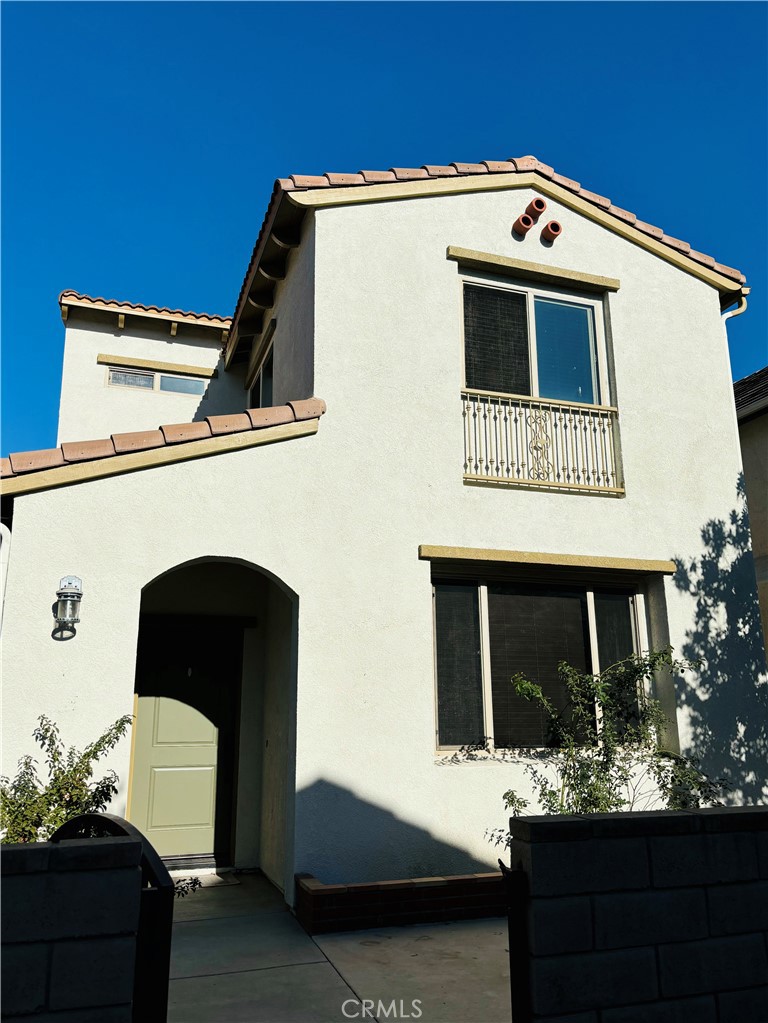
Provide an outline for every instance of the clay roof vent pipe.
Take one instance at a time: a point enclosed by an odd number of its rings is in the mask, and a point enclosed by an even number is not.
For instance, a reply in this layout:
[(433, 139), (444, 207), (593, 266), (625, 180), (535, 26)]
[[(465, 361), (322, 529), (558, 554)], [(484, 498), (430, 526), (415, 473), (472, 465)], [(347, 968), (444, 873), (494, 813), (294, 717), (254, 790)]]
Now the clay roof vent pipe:
[(542, 198), (536, 197), (528, 205), (525, 212), (534, 222), (537, 222), (539, 217), (544, 213), (547, 207), (546, 201)]
[(513, 231), (520, 236), (525, 236), (530, 229), (534, 226), (534, 220), (526, 213), (522, 213), (513, 224)]
[(541, 238), (546, 241), (553, 242), (562, 232), (562, 227), (560, 223), (556, 221), (551, 221), (543, 228)]

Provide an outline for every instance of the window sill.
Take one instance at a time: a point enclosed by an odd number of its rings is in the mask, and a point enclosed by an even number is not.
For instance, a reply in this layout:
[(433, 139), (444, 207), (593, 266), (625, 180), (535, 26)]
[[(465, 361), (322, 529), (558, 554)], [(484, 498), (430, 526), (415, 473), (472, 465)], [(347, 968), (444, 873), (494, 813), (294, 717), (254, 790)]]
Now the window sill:
[(435, 765), (440, 766), (454, 766), (470, 764), (519, 764), (527, 760), (542, 760), (557, 751), (549, 747), (520, 747), (518, 748), (507, 748), (490, 751), (486, 750), (439, 749), (435, 750)]

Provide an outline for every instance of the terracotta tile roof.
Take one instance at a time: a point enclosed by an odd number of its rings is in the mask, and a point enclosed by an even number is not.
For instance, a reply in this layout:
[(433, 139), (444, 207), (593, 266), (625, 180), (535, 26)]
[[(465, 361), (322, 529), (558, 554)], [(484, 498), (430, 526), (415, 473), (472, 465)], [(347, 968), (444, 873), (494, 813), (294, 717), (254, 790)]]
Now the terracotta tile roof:
[(734, 395), (737, 414), (748, 412), (756, 412), (768, 407), (768, 365), (760, 370), (735, 382), (734, 387)]
[(164, 425), (155, 430), (113, 434), (110, 438), (77, 442), (66, 442), (57, 448), (15, 453), (0, 460), (0, 474), (2, 478), (13, 477), (90, 461), (119, 456), (124, 454), (201, 440), (233, 433), (245, 433), (279, 425), (319, 418), (327, 411), (323, 399), (313, 398), (291, 401), (284, 406), (247, 410), (242, 413), (211, 416), (200, 422)]
[(61, 292), (58, 300), (60, 305), (65, 305), (70, 301), (79, 303), (110, 307), (117, 311), (122, 311), (140, 313), (144, 312), (162, 316), (183, 318), (202, 321), (211, 321), (225, 329), (229, 327), (232, 321), (232, 317), (224, 317), (217, 314), (200, 313), (125, 301), (91, 296), (69, 289)]
[(688, 243), (668, 235), (661, 228), (639, 220), (635, 214), (613, 204), (610, 199), (583, 188), (579, 182), (555, 172), (552, 167), (529, 155), (501, 161), (484, 161), (477, 163), (454, 163), (448, 166), (426, 165), (419, 168), (391, 168), (387, 170), (362, 170), (356, 173), (339, 173), (327, 172), (321, 175), (292, 175), (286, 178), (277, 179), (238, 297), (235, 314), (240, 310), (252, 271), (268, 234), (278, 206), (281, 195), (285, 192), (338, 187), (362, 187), (379, 184), (463, 176), (520, 173), (532, 172), (562, 187), (621, 221), (632, 225), (642, 232), (733, 281), (743, 284), (747, 278), (738, 270), (719, 263), (712, 257), (692, 249)]

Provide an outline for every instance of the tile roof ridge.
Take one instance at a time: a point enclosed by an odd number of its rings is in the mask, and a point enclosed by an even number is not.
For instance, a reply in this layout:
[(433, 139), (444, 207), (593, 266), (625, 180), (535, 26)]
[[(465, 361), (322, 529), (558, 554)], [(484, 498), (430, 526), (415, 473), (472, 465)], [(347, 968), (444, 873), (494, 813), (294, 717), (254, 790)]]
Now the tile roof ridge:
[[(363, 187), (378, 184), (443, 178), (506, 173), (535, 173), (577, 195), (583, 200), (630, 225), (678, 252), (728, 278), (742, 284), (746, 282), (745, 276), (738, 270), (720, 263), (711, 256), (694, 250), (689, 243), (668, 235), (661, 228), (638, 219), (635, 214), (613, 204), (611, 199), (590, 191), (574, 180), (555, 172), (554, 168), (542, 162), (532, 155), (511, 157), (505, 161), (483, 161), (475, 163), (453, 163), (447, 166), (427, 165), (417, 168), (391, 168), (387, 170), (361, 170), (356, 173), (342, 172), (326, 172), (320, 175), (291, 175), (277, 180), (268, 210), (268, 215), (279, 192), (304, 191), (318, 188)], [(266, 216), (246, 275), (247, 280), (267, 222)], [(242, 288), (236, 308), (240, 306)]]
[(113, 434), (108, 438), (83, 441), (67, 441), (54, 448), (12, 453), (0, 460), (0, 477), (5, 478), (23, 476), (46, 470), (143, 451), (237, 433), (246, 433), (286, 424), (320, 418), (326, 412), (326, 403), (322, 398), (312, 397), (307, 399), (288, 401), (285, 405), (256, 409), (248, 409), (243, 412), (210, 416), (201, 421), (163, 425), (156, 429)]
[(112, 306), (116, 308), (128, 310), (151, 312), (163, 315), (174, 315), (197, 319), (213, 320), (218, 321), (223, 325), (231, 324), (232, 317), (202, 312), (189, 311), (151, 304), (139, 303), (116, 299), (93, 296), (79, 292), (74, 289), (65, 289), (59, 294), (58, 299), (59, 304), (66, 304), (67, 298), (80, 301)]

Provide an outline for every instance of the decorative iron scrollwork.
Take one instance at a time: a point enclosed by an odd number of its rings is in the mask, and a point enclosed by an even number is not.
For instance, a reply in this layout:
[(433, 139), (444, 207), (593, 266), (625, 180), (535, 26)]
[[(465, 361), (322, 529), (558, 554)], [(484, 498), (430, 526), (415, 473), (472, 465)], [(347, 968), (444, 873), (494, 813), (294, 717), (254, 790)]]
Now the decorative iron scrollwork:
[(550, 479), (553, 469), (553, 464), (549, 456), (551, 444), (551, 418), (549, 410), (530, 408), (527, 419), (530, 430), (530, 440), (528, 446), (531, 453), (532, 463), (529, 469), (529, 475), (530, 479), (545, 480)]

